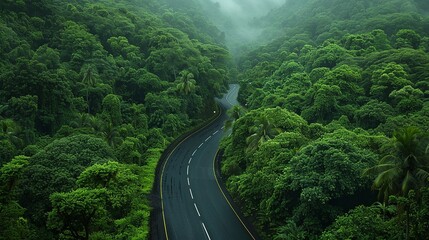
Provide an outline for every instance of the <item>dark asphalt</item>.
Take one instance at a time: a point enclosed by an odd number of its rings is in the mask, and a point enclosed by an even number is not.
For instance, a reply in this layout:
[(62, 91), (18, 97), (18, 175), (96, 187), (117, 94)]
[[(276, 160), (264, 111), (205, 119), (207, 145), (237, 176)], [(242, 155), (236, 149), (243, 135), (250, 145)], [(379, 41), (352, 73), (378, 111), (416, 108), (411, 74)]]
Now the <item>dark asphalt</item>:
[(208, 126), (184, 140), (171, 154), (161, 171), (161, 198), (163, 213), (164, 230), (168, 239), (175, 240), (190, 240), (194, 239), (199, 240), (207, 239), (216, 240), (245, 240), (254, 238), (244, 226), (239, 218), (234, 212), (220, 189), (214, 171), (214, 159), (221, 139), (224, 133), (223, 124), (227, 118), (226, 109), (230, 108), (233, 104), (237, 104), (236, 99), (238, 89), (238, 85), (231, 85), (229, 91), (219, 102), (220, 106), (223, 110), (221, 115), (213, 122)]

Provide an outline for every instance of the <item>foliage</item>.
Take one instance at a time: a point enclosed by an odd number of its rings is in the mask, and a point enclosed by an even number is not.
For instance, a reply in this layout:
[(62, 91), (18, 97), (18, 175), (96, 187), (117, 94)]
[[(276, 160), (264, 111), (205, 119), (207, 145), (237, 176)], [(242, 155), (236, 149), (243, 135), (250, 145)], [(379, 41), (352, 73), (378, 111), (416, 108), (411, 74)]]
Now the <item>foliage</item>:
[[(429, 117), (427, 109), (427, 90), (429, 54), (425, 42), (429, 32), (427, 10), (420, 1), (387, 1), (291, 0), (254, 23), (263, 28), (264, 32), (259, 41), (267, 44), (243, 50), (238, 62), (240, 88), (238, 99), (248, 112), (233, 122), (231, 136), (223, 141), (224, 157), (221, 171), (226, 177), (227, 187), (235, 200), (239, 202), (245, 215), (250, 216), (263, 239), (386, 239), (398, 236), (418, 239), (423, 237), (416, 230), (427, 224), (427, 219), (415, 217), (424, 215), (428, 204), (421, 201), (428, 184), (427, 140)], [(373, 190), (378, 190), (385, 209), (396, 209), (388, 214), (372, 204), (377, 200), (371, 190), (371, 180), (374, 180)], [(299, 128), (284, 127), (290, 122), (299, 123)], [(396, 195), (396, 202), (388, 200)], [(272, 116), (289, 116), (280, 119)]]
[[(55, 239), (59, 238), (128, 239), (144, 239), (148, 237), (150, 207), (148, 197), (155, 177), (154, 173), (160, 154), (172, 138), (176, 137), (213, 112), (214, 98), (226, 89), (229, 72), (229, 54), (223, 45), (219, 30), (205, 20), (197, 8), (181, 9), (171, 2), (123, 0), (79, 1), (26, 0), (8, 1), (0, 2), (0, 131), (0, 165), (6, 171), (0, 178), (10, 183), (1, 186), (1, 238), (12, 239)], [(105, 187), (91, 185), (91, 181), (102, 177), (112, 171), (116, 174)], [(180, 90), (179, 73), (192, 73), (182, 75), (184, 84)], [(29, 158), (25, 164), (18, 161)]]

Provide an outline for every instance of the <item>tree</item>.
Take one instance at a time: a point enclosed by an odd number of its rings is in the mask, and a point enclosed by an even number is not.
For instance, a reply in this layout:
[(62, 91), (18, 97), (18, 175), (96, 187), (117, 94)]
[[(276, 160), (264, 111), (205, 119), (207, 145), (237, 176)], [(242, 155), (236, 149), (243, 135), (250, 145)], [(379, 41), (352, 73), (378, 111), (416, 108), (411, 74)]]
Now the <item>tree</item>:
[(273, 138), (282, 131), (281, 130), (281, 129), (276, 127), (274, 123), (265, 115), (261, 115), (256, 119), (255, 124), (250, 130), (251, 135), (245, 140), (248, 144), (248, 150), (250, 151), (254, 151), (260, 144), (269, 140)]
[(24, 175), (23, 182), (20, 188), (23, 193), (21, 200), (22, 205), (27, 208), (32, 220), (39, 224), (44, 224), (46, 216), (46, 212), (50, 209), (49, 196), (55, 192), (65, 192), (70, 191), (75, 187), (77, 178), (82, 171), (87, 167), (96, 163), (106, 162), (110, 159), (115, 159), (112, 149), (101, 139), (88, 135), (79, 134), (57, 139), (38, 151), (35, 155), (31, 157), (28, 169)]
[(396, 35), (396, 47), (399, 48), (407, 47), (416, 49), (419, 48), (421, 41), (421, 36), (414, 31), (415, 30), (407, 29), (402, 29), (398, 31)]
[(387, 119), (393, 115), (394, 111), (392, 107), (388, 104), (384, 102), (381, 102), (377, 100), (371, 100), (360, 108), (354, 111), (354, 117), (357, 123), (361, 126), (365, 128), (375, 128), (381, 124), (386, 122)]
[(359, 240), (368, 239), (394, 239), (397, 232), (394, 225), (390, 222), (384, 219), (381, 209), (375, 206), (358, 206), (347, 213), (338, 217), (333, 224), (324, 231), (321, 236), (320, 240), (339, 239), (355, 239)]
[(244, 108), (238, 105), (236, 105), (227, 111), (229, 112), (227, 112), (230, 118), (225, 122), (225, 128), (228, 129), (233, 127), (234, 122), (244, 115), (246, 112)]
[(392, 141), (389, 146), (387, 154), (381, 158), (378, 164), (365, 170), (363, 174), (371, 175), (376, 177), (373, 184), (374, 188), (379, 191), (379, 196), (387, 203), (389, 195), (406, 196), (410, 190), (414, 190), (418, 192), (421, 187), (428, 185), (429, 169), (429, 158), (422, 145), (424, 143), (424, 139), (419, 129), (415, 127), (405, 127), (394, 132)]
[(82, 70), (84, 72), (84, 76), (83, 77), (82, 82), (86, 87), (86, 99), (88, 107), (88, 113), (90, 113), (89, 93), (89, 89), (90, 87), (94, 87), (96, 83), (96, 73), (92, 66), (91, 65), (87, 65), (86, 68)]
[(10, 162), (6, 163), (1, 167), (0, 172), (0, 239), (3, 240), (9, 239), (11, 240), (26, 239), (29, 237), (30, 233), (27, 221), (24, 217), (25, 210), (17, 201), (17, 189), (22, 181), (23, 174), (27, 169), (29, 162), (27, 156), (15, 156)]
[(113, 94), (109, 94), (103, 99), (102, 103), (103, 109), (103, 113), (107, 118), (107, 122), (111, 122), (113, 126), (117, 126), (122, 123), (121, 106), (121, 100), (119, 96)]
[(338, 98), (342, 96), (341, 90), (338, 86), (334, 85), (328, 85), (320, 83), (316, 83), (309, 90), (306, 95), (307, 100), (306, 105), (310, 105), (305, 109), (303, 110), (301, 115), (307, 120), (311, 122), (317, 121), (328, 122), (334, 118), (339, 109), (338, 102)]
[(9, 100), (9, 106), (10, 114), (16, 122), (20, 124), (23, 129), (24, 139), (27, 144), (33, 142), (35, 137), (34, 132), (36, 116), (38, 109), (38, 96), (33, 96), (28, 95), (22, 96), (17, 98), (13, 97)]
[(16, 198), (15, 193), (16, 195), (16, 190), (18, 183), (22, 181), (23, 174), (27, 169), (29, 162), (29, 157), (20, 155), (13, 158), (10, 162), (6, 163), (1, 167), (0, 172), (1, 173), (0, 178), (0, 191), (1, 195), (0, 199), (0, 203), (4, 203)]
[(64, 236), (69, 236), (77, 239), (88, 240), (96, 225), (103, 224), (106, 211), (104, 208), (106, 199), (106, 193), (105, 189), (97, 189), (79, 188), (71, 192), (63, 193), (55, 193), (51, 195), (50, 200), (52, 204), (52, 211), (49, 212), (47, 227)]
[(196, 82), (192, 73), (186, 70), (179, 72), (180, 78), (179, 82), (180, 81), (177, 85), (177, 90), (187, 95), (194, 91), (195, 90)]
[(409, 76), (402, 66), (398, 64), (394, 63), (388, 63), (373, 72), (372, 77), (372, 82), (373, 84), (370, 89), (370, 94), (375, 97), (379, 100), (386, 101), (387, 103), (389, 94), (394, 90), (398, 90), (408, 85), (412, 85), (412, 83), (409, 79), (408, 80)]
[(398, 112), (404, 113), (415, 112), (421, 109), (423, 105), (423, 96), (424, 96), (423, 92), (419, 89), (413, 88), (412, 86), (408, 85), (398, 90), (394, 90), (389, 94), (389, 98), (393, 99), (392, 100), (392, 104), (394, 105)]

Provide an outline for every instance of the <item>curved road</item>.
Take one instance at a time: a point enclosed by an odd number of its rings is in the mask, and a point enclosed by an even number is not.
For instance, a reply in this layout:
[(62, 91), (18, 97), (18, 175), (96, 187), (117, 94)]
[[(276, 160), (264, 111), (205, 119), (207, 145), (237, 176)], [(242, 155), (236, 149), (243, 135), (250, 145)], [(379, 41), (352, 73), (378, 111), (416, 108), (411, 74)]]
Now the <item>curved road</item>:
[(224, 133), (223, 128), (224, 121), (227, 119), (226, 110), (237, 103), (236, 99), (238, 91), (238, 85), (230, 85), (230, 90), (219, 102), (222, 112), (219, 117), (208, 126), (188, 137), (175, 148), (167, 159), (161, 173), (161, 194), (162, 214), (165, 234), (167, 239), (189, 240), (193, 239), (200, 240), (206, 239), (215, 240), (240, 240), (255, 239), (232, 208), (219, 186), (214, 169), (214, 159), (221, 139)]

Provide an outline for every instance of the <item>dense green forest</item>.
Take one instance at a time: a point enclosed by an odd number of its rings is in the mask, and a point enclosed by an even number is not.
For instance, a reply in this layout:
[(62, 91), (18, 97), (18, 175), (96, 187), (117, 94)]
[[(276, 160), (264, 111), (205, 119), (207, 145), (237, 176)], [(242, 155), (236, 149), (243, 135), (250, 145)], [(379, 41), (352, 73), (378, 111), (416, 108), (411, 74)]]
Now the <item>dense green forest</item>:
[(170, 141), (185, 131), (207, 119), (215, 106), (213, 98), (226, 89), (229, 76), (230, 55), (223, 45), (222, 34), (195, 10), (180, 11), (166, 1), (146, 0), (100, 0), (96, 1), (82, 0), (1, 0), (0, 6), (0, 239), (147, 239), (150, 208), (148, 197), (153, 186), (155, 169), (161, 154)]
[(229, 112), (233, 118), (232, 135), (223, 141), (224, 159), (221, 172), (227, 177), (227, 188), (240, 204), (245, 215), (252, 219), (263, 239), (427, 239), (429, 235), (429, 53), (429, 5), (427, 1), (400, 0), (364, 0), (354, 1), (322, 0), (294, 1), (290, 0), (281, 8), (272, 12), (258, 23), (266, 27), (265, 36), (277, 36), (274, 40), (243, 55), (238, 63), (240, 88), (239, 99), (243, 107), (236, 107)]
[[(258, 46), (241, 46), (237, 33), (229, 44), (227, 34), (240, 30), (219, 9), (220, 3), (199, 0), (0, 0), (0, 239), (147, 239), (149, 233), (150, 195), (155, 177), (155, 170), (162, 152), (173, 139), (208, 119), (216, 106), (214, 98), (220, 95), (232, 80), (240, 83), (239, 100), (241, 104), (228, 111), (232, 119), (225, 124), (233, 132), (220, 144), (223, 157), (221, 168), (228, 190), (263, 239), (429, 239), (429, 2), (425, 0), (288, 0), (284, 5), (249, 23), (262, 32)], [(225, 45), (234, 46), (236, 64)], [(219, 24), (227, 28), (219, 30), (206, 17)], [(245, 0), (237, 0), (242, 6)]]

